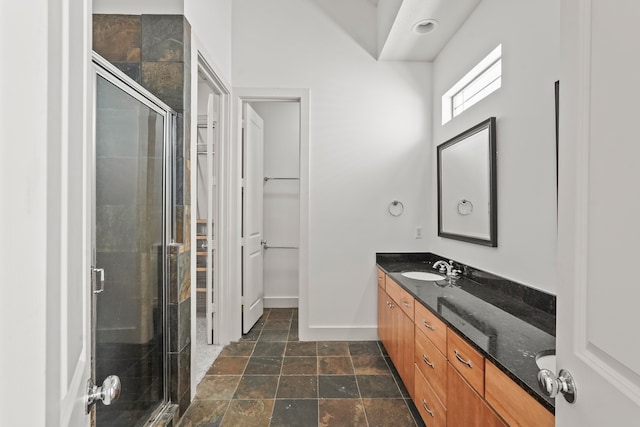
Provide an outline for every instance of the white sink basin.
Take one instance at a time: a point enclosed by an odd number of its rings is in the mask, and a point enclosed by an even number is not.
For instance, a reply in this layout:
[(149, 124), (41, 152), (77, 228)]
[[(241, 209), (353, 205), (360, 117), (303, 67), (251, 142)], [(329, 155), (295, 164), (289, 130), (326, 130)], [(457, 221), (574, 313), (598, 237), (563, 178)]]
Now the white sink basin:
[(547, 369), (555, 373), (556, 371), (556, 355), (548, 352), (540, 352), (536, 357), (536, 363), (539, 369)]
[(408, 278), (417, 280), (430, 281), (436, 281), (443, 280), (445, 277), (441, 275), (433, 273), (427, 272), (414, 271), (405, 272), (401, 273), (401, 275)]

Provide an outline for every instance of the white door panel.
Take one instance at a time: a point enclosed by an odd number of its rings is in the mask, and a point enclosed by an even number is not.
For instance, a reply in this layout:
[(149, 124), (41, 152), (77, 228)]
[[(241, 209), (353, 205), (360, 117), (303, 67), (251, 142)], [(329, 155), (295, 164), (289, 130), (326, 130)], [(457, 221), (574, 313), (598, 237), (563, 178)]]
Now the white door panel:
[(559, 226), (558, 261), (559, 271), (557, 344), (558, 367), (569, 370), (577, 383), (577, 401), (571, 406), (560, 396), (556, 398), (557, 425), (561, 427), (617, 425), (635, 425), (640, 418), (640, 342), (637, 338), (637, 323), (635, 319), (640, 291), (629, 271), (637, 262), (640, 225), (637, 215), (640, 210), (640, 194), (637, 190), (640, 174), (637, 164), (640, 154), (637, 133), (637, 100), (640, 96), (640, 82), (637, 77), (640, 61), (638, 55), (633, 54), (640, 32), (636, 24), (640, 18), (640, 3), (634, 0), (617, 1), (613, 4), (604, 0), (564, 0), (562, 11), (563, 62), (560, 89)]
[[(91, 206), (90, 187), (93, 154), (91, 144), (93, 130), (91, 126), (93, 98), (89, 48), (86, 43), (91, 21), (91, 3), (86, 0), (75, 2), (65, 0), (51, 4), (51, 17), (58, 13), (66, 30), (61, 33), (61, 56), (63, 80), (56, 83), (61, 84), (60, 99), (53, 100), (60, 109), (59, 122), (54, 128), (59, 130), (60, 146), (50, 142), (50, 150), (60, 149), (59, 159), (59, 182), (51, 183), (51, 188), (60, 189), (59, 195), (49, 190), (50, 199), (59, 198), (59, 211), (53, 210), (46, 213), (53, 229), (59, 227), (59, 234), (54, 232), (59, 241), (44, 247), (59, 264), (59, 270), (53, 267), (57, 277), (50, 282), (51, 289), (55, 289), (55, 282), (60, 284), (59, 303), (59, 325), (50, 325), (53, 331), (60, 327), (58, 354), (54, 355), (49, 343), (47, 356), (60, 361), (57, 372), (54, 366), (47, 366), (59, 374), (59, 420), (53, 421), (48, 417), (48, 425), (73, 426), (89, 426), (91, 417), (85, 412), (85, 400), (91, 364), (90, 303), (91, 276), (90, 271)], [(52, 76), (57, 72), (51, 67)], [(55, 40), (51, 32), (50, 37)]]
[(243, 229), (244, 242), (243, 255), (243, 333), (247, 333), (263, 313), (264, 286), (263, 281), (263, 192), (264, 188), (263, 159), (264, 151), (263, 142), (263, 120), (250, 105), (245, 103), (243, 108), (244, 126), (244, 220)]
[(214, 321), (215, 305), (219, 302), (213, 287), (218, 285), (214, 283), (214, 253), (217, 249), (214, 237), (214, 229), (217, 225), (217, 220), (215, 216), (215, 204), (217, 196), (217, 192), (215, 186), (215, 178), (217, 171), (215, 164), (216, 149), (215, 148), (216, 141), (214, 123), (215, 118), (214, 105), (214, 94), (209, 94), (207, 104), (206, 143), (207, 148), (206, 153), (206, 167), (207, 171), (206, 182), (206, 210), (207, 228), (206, 285), (206, 306), (207, 328), (207, 344), (213, 344), (219, 341), (216, 336), (218, 328), (214, 329)]

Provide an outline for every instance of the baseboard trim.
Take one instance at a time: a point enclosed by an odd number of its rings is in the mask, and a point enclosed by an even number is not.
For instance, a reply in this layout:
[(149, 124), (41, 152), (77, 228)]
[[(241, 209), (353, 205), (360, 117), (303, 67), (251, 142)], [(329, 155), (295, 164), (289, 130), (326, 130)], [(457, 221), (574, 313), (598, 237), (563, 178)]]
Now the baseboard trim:
[(264, 304), (264, 308), (298, 308), (298, 297), (263, 297)]
[(379, 340), (377, 326), (366, 326), (362, 327), (346, 326), (311, 326), (308, 328), (304, 328), (300, 324), (299, 333), (299, 337), (300, 341), (375, 341)]

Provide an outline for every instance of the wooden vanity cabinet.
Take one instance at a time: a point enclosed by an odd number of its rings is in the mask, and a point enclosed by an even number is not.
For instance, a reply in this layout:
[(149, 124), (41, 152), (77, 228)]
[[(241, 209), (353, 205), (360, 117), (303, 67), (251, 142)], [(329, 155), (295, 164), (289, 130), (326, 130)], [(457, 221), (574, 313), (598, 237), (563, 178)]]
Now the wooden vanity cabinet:
[(464, 339), (431, 312), (388, 276), (378, 271), (378, 334), (425, 423), (428, 427), (554, 427), (554, 415), (490, 362)]
[(412, 315), (414, 302), (413, 297), (409, 299), (406, 292), (402, 289), (397, 284), (387, 277), (385, 281), (387, 290), (378, 287), (378, 335), (398, 372), (409, 394), (413, 397), (414, 389), (414, 328), (413, 317), (406, 314), (407, 309), (406, 305), (410, 305)]
[(448, 363), (447, 384), (448, 405), (447, 410), (447, 427), (507, 427), (508, 425), (502, 421), (500, 417), (491, 409), (485, 401), (452, 365)]
[(504, 373), (487, 360), (485, 368), (485, 397), (487, 401), (502, 417), (510, 426), (529, 427), (553, 427), (555, 423), (555, 417), (545, 408), (512, 380)]

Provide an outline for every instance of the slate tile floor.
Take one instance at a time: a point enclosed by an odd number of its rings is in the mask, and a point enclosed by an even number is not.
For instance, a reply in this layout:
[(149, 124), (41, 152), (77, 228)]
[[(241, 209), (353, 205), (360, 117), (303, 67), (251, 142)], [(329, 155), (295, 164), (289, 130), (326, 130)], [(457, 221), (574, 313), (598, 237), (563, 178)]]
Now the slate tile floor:
[(424, 425), (381, 344), (377, 341), (355, 342), (300, 342), (298, 336), (297, 309), (265, 309), (263, 316), (249, 333), (239, 341), (226, 346), (215, 361), (198, 387), (196, 397), (180, 422), (179, 427), (204, 426), (285, 426), (289, 427), (332, 426), (420, 426)]

